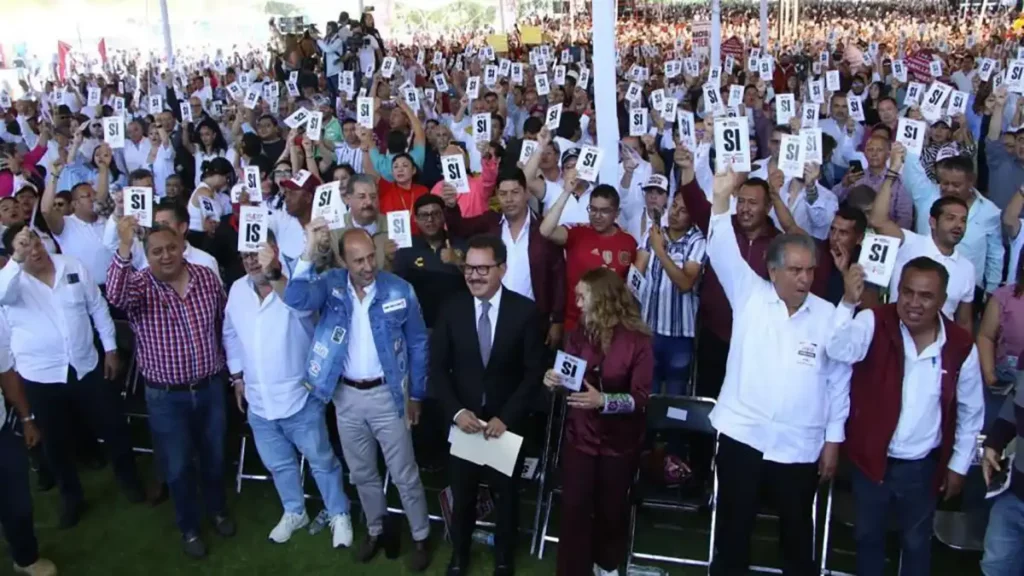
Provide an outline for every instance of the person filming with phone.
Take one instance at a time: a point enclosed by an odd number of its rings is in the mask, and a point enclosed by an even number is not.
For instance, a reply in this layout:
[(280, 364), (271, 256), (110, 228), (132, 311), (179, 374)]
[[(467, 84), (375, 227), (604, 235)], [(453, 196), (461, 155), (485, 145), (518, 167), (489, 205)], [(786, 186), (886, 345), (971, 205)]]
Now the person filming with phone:
[[(849, 169), (839, 185), (835, 187), (833, 191), (840, 203), (844, 202), (852, 189), (861, 185), (866, 185), (878, 192), (886, 176), (890, 171), (888, 167), (888, 160), (891, 148), (891, 143), (882, 137), (871, 137), (866, 144), (864, 155), (868, 163), (865, 168), (860, 159), (851, 159)], [(899, 224), (901, 228), (910, 229), (913, 223), (913, 201), (911, 196), (905, 189), (901, 179), (897, 178), (892, 184), (892, 198), (890, 204), (889, 216), (891, 220)]]

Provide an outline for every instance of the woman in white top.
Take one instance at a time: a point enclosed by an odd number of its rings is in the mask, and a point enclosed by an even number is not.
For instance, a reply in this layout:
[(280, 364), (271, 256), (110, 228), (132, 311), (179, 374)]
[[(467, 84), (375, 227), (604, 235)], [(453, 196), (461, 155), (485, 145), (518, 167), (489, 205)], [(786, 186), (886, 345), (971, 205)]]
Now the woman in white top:
[(204, 222), (211, 219), (218, 223), (224, 214), (230, 213), (230, 209), (225, 210), (224, 204), (218, 191), (232, 184), (234, 173), (233, 167), (227, 159), (218, 157), (202, 163), (199, 174), (200, 180), (191, 197), (187, 207), (190, 219), (189, 229), (193, 231), (204, 231)]
[(199, 186), (202, 179), (202, 168), (203, 164), (216, 158), (225, 158), (231, 167), (235, 164), (236, 151), (229, 147), (218, 124), (210, 118), (205, 118), (199, 122), (196, 131), (199, 137), (199, 142), (192, 142), (192, 131), (187, 126), (182, 132), (182, 145), (194, 156), (195, 166), (195, 185)]

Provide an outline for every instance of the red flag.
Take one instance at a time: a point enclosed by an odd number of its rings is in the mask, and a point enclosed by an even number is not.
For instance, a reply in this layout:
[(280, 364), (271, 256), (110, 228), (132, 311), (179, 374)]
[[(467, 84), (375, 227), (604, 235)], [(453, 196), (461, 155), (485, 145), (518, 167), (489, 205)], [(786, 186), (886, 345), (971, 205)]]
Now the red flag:
[(107, 61), (107, 54), (105, 42), (105, 38), (102, 38), (98, 44), (98, 52), (101, 58), (101, 61), (105, 64)]
[(71, 45), (61, 41), (58, 41), (58, 77), (61, 82), (66, 81), (68, 68), (68, 64), (67, 59), (72, 47)]

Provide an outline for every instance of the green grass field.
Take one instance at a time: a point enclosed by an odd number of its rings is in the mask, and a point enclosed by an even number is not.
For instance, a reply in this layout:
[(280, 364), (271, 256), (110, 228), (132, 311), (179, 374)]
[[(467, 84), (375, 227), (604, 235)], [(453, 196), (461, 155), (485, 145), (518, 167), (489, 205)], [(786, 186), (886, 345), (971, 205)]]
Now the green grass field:
[[(109, 469), (82, 472), (89, 507), (77, 528), (66, 531), (56, 530), (58, 496), (55, 490), (48, 493), (34, 493), (36, 529), (43, 555), (56, 561), (62, 575), (81, 576), (210, 574), (215, 575), (296, 575), (336, 573), (350, 575), (411, 575), (402, 559), (391, 561), (381, 555), (368, 565), (355, 564), (350, 550), (331, 550), (329, 530), (313, 536), (301, 530), (285, 545), (269, 544), (267, 534), (279, 518), (282, 509), (270, 482), (245, 482), (241, 496), (229, 491), (230, 510), (238, 525), (238, 535), (229, 541), (218, 538), (208, 526), (203, 533), (211, 554), (203, 561), (193, 561), (183, 556), (170, 502), (154, 507), (128, 504), (117, 490)], [(707, 552), (707, 519), (694, 515), (644, 510), (639, 523), (638, 545), (648, 552), (701, 554)], [(936, 542), (933, 574), (978, 575), (978, 555), (951, 551)], [(522, 536), (516, 573), (526, 576), (553, 575), (557, 547), (550, 544), (543, 560), (528, 557), (529, 535)], [(769, 564), (776, 562), (775, 522), (763, 521), (754, 540), (754, 558), (758, 563)], [(852, 570), (853, 557), (848, 529), (838, 529), (831, 567)], [(451, 548), (441, 541), (444, 527), (434, 523), (435, 560), (426, 574), (443, 575)], [(488, 548), (474, 544), (472, 575), (491, 574), (492, 564)], [(437, 512), (437, 491), (444, 486), (444, 472), (423, 474), (433, 512)], [(533, 522), (533, 504), (524, 493), (522, 522), (525, 528)], [(706, 571), (675, 566), (660, 566), (673, 575), (702, 574)], [(357, 544), (365, 532), (357, 510), (354, 519)], [(318, 500), (310, 500), (309, 510), (311, 518), (320, 508)], [(138, 458), (144, 473), (151, 461), (147, 455)], [(10, 564), (0, 563), (0, 574), (10, 574)], [(403, 551), (408, 550), (408, 533), (403, 522), (405, 541)], [(251, 467), (259, 466), (257, 460), (248, 460)], [(316, 490), (310, 480), (306, 491)]]

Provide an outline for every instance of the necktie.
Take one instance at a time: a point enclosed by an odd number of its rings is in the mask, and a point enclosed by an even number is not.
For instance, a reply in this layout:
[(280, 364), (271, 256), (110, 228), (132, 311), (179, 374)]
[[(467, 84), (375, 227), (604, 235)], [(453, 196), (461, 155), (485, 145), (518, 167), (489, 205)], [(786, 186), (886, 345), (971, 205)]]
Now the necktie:
[(488, 301), (482, 301), (481, 306), (482, 313), (478, 321), (478, 337), (482, 361), (486, 368), (490, 356), (492, 343), (491, 341), (492, 329), (489, 313), (491, 305)]

